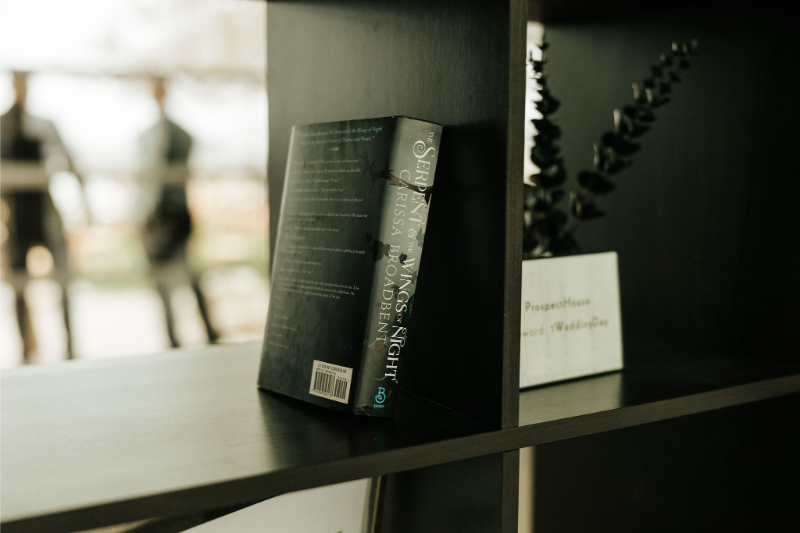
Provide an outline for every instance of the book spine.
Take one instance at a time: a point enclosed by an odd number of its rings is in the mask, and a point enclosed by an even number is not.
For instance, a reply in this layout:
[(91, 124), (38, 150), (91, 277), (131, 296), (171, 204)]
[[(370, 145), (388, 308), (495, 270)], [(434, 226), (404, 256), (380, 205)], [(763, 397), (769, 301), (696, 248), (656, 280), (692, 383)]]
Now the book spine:
[(442, 126), (400, 117), (397, 123), (386, 169), (382, 177), (388, 181), (384, 198), (378, 236), (369, 249), (374, 251), (375, 270), (361, 364), (353, 407), (353, 413), (370, 416), (391, 416), (397, 395), (397, 387), (401, 379), (405, 345), (409, 334), (411, 317), (430, 205)]

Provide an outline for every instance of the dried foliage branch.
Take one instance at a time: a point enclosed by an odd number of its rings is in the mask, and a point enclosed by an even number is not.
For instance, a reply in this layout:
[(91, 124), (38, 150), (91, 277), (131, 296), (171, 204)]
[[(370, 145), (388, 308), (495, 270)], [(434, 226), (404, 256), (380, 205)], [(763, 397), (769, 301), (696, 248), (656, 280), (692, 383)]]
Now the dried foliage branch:
[(672, 42), (672, 51), (661, 55), (659, 63), (650, 67), (650, 75), (642, 81), (632, 83), (633, 103), (613, 111), (614, 130), (605, 132), (598, 143), (594, 144), (594, 169), (579, 172), (577, 178), (579, 189), (570, 192), (567, 210), (562, 210), (559, 205), (567, 195), (563, 187), (567, 177), (556, 141), (561, 135), (560, 129), (549, 118), (561, 104), (550, 93), (544, 73), (546, 42), (542, 43), (542, 60), (530, 59), (541, 99), (536, 105), (543, 118), (532, 120), (536, 131), (530, 155), (532, 161), (540, 171), (528, 177), (525, 190), (523, 254), (526, 259), (574, 254), (580, 250), (573, 234), (582, 222), (605, 215), (595, 204), (597, 197), (607, 194), (616, 188), (612, 177), (632, 164), (629, 158), (639, 151), (640, 146), (636, 140), (648, 131), (656, 119), (655, 110), (670, 102), (673, 84), (681, 82), (681, 73), (690, 67), (689, 59), (698, 53), (697, 40), (687, 43)]

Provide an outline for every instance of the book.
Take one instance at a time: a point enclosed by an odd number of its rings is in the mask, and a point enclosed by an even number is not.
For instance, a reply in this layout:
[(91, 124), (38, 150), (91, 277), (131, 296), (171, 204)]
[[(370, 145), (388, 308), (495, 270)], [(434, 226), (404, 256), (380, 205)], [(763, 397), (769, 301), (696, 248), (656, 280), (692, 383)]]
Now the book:
[(404, 117), (390, 117), (299, 126), (292, 128), (272, 275), (272, 285), (258, 387), (339, 411), (368, 416), (391, 417), (402, 372), (405, 344), (408, 339), (442, 130), (440, 125)]

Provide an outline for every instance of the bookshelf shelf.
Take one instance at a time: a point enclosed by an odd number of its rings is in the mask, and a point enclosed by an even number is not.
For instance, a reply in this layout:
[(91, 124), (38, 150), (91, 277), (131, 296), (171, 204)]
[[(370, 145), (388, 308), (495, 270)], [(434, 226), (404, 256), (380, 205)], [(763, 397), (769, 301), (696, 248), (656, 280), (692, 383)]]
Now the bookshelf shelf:
[[(741, 359), (659, 353), (643, 364), (615, 373), (520, 392), (520, 428), (499, 429), (412, 396), (404, 396), (394, 420), (351, 417), (257, 390), (254, 382), (260, 350), (258, 343), (169, 352), (161, 355), (105, 361), (72, 362), (54, 367), (28, 367), (2, 373), (3, 531), (76, 531), (132, 520), (191, 513), (265, 499), (282, 493), (372, 476), (421, 468), (738, 405), (800, 392), (800, 368)], [(26, 393), (31, 390), (43, 391), (35, 398)]]
[[(175, 515), (265, 498), (285, 492), (432, 464), (430, 453), (457, 458), (469, 456), (469, 450), (439, 450), (437, 443), (475, 434), (487, 426), (446, 409), (420, 409), (411, 398), (398, 419), (369, 419), (337, 413), (257, 390), (256, 385), (260, 348), (258, 344), (175, 351), (159, 355), (107, 361), (66, 363), (56, 367), (22, 368), (2, 373), (2, 397), (3, 531), (72, 531), (159, 515)], [(41, 391), (31, 398), (30, 390)]]
[(700, 353), (688, 354), (679, 350), (661, 351), (655, 354), (633, 353), (630, 358), (633, 362), (622, 371), (520, 392), (520, 447), (542, 444), (736, 406), (800, 392), (800, 367), (773, 363), (731, 356), (712, 356)]

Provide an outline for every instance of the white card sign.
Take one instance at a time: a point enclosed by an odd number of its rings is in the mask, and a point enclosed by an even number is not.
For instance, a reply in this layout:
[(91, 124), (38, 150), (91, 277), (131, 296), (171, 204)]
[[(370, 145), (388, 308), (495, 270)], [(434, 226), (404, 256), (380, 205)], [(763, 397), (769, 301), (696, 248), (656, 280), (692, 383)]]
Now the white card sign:
[(522, 280), (521, 354), (520, 375), (520, 387), (526, 387), (622, 369), (622, 343), (618, 280), (617, 253), (602, 253), (523, 261)]

